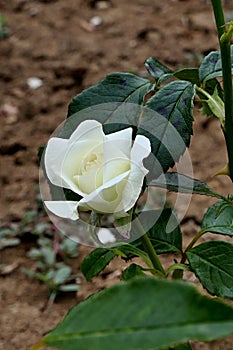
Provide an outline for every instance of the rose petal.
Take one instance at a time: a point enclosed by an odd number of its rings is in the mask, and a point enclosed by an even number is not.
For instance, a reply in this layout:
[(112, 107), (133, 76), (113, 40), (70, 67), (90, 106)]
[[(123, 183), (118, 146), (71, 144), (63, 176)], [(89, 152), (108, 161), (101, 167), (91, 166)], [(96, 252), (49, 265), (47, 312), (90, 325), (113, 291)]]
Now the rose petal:
[(74, 179), (78, 186), (82, 191), (83, 195), (81, 196), (86, 196), (84, 195), (89, 194), (94, 191), (103, 184), (103, 168), (99, 168), (101, 169), (91, 169), (87, 174), (78, 176), (74, 176)]
[(68, 145), (69, 145), (68, 140), (59, 138), (51, 138), (48, 142), (45, 152), (44, 161), (45, 165), (46, 173), (49, 179), (53, 184), (61, 187), (66, 185), (62, 179), (62, 176), (61, 167), (67, 151)]
[[(61, 169), (62, 173), (62, 177), (67, 185), (68, 183), (70, 189), (82, 196), (85, 196), (86, 192), (84, 190), (84, 186), (80, 188), (78, 185), (80, 183), (77, 180), (81, 171), (82, 163), (85, 158), (89, 153), (97, 151), (100, 152), (99, 148), (102, 148), (102, 144), (97, 144), (93, 139), (91, 143), (88, 139), (86, 142), (83, 141), (71, 144), (67, 151), (67, 155), (66, 155), (63, 163)], [(87, 185), (91, 183), (89, 181)]]
[(77, 209), (78, 203), (79, 202), (73, 201), (45, 201), (44, 203), (47, 209), (53, 213), (54, 214), (60, 217), (69, 219), (73, 220), (77, 220), (79, 218)]
[[(140, 194), (142, 187), (144, 178), (148, 171), (143, 164), (143, 160), (149, 155), (151, 151), (151, 147), (149, 139), (141, 135), (137, 135), (135, 140), (131, 152), (131, 170), (129, 175), (128, 180), (123, 192), (123, 196), (121, 205), (123, 206), (125, 213), (132, 208), (136, 202)], [(117, 210), (119, 209), (121, 208), (117, 208)]]
[(104, 176), (103, 181), (106, 182), (123, 173), (130, 169), (130, 153), (132, 142), (132, 128), (129, 128), (107, 135), (104, 138)]
[(88, 120), (81, 123), (73, 133), (69, 139), (53, 138), (50, 139), (46, 148), (45, 155), (45, 165), (47, 176), (52, 183), (58, 186), (68, 188), (82, 196), (85, 195), (78, 187), (73, 178), (73, 177), (79, 173), (81, 163), (86, 154), (96, 147), (103, 143), (104, 134), (100, 123), (94, 120)]
[(46, 173), (51, 183), (60, 187), (68, 188), (77, 193), (83, 195), (79, 190), (77, 186), (73, 180), (73, 173), (78, 172), (82, 158), (78, 157), (83, 153), (89, 148), (89, 143), (78, 143), (73, 145), (73, 147), (69, 144), (69, 140), (58, 138), (51, 138), (48, 143), (46, 148), (44, 162), (45, 160), (45, 165)]
[(145, 175), (149, 172), (148, 169), (145, 168), (143, 164), (143, 160), (147, 157), (148, 157), (151, 151), (151, 147), (150, 140), (146, 137), (142, 135), (137, 135), (134, 142), (133, 146), (131, 150), (131, 162), (140, 164), (145, 174)]
[[(116, 149), (120, 151), (125, 154), (128, 159), (130, 157), (130, 153), (132, 142), (132, 129), (130, 126), (129, 128), (118, 131), (104, 136), (104, 143), (109, 144), (115, 144)], [(106, 150), (107, 151), (108, 151), (107, 147)]]
[(83, 141), (84, 139), (85, 143), (87, 140), (91, 141), (95, 141), (95, 143), (98, 143), (103, 141), (104, 133), (103, 134), (102, 124), (95, 120), (85, 120), (77, 127), (70, 137), (70, 142)]
[(92, 152), (96, 149), (100, 147), (103, 142), (104, 134), (102, 128), (102, 124), (95, 120), (87, 120), (82, 122), (72, 134), (69, 140), (69, 145), (67, 149), (67, 153), (64, 159), (62, 166), (62, 176), (69, 188), (83, 197), (85, 194), (77, 185), (73, 177), (79, 174), (80, 169), (82, 161), (89, 152)]
[[(79, 203), (79, 206), (86, 204), (92, 209), (98, 212), (107, 213), (115, 213), (116, 207), (120, 204), (122, 197), (122, 187), (124, 187), (126, 183), (127, 178), (129, 175), (129, 171), (118, 176), (104, 184), (93, 192), (81, 199)], [(121, 190), (117, 191), (119, 187)]]

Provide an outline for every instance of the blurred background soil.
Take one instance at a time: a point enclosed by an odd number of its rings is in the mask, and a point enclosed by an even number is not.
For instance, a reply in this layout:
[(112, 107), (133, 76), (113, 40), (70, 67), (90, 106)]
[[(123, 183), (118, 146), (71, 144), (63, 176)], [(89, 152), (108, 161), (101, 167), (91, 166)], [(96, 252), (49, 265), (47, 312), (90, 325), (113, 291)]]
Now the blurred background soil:
[[(66, 116), (68, 104), (74, 95), (103, 78), (108, 73), (114, 71), (129, 72), (145, 76), (144, 60), (150, 56), (154, 56), (171, 68), (177, 69), (186, 66), (198, 66), (202, 58), (211, 51), (218, 49), (218, 45), (210, 2), (205, 0), (137, 0), (133, 1), (117, 0), (98, 1), (94, 0), (0, 0), (0, 13), (5, 16), (10, 30), (8, 37), (0, 41), (0, 183), (1, 189), (0, 222), (19, 222), (28, 210), (36, 207), (36, 198), (38, 194), (38, 173), (37, 148), (46, 142), (51, 134)], [(2, 250), (0, 257), (2, 262), (9, 264), (15, 262), (18, 267), (11, 273), (0, 277), (0, 307), (1, 313), (0, 350), (20, 350), (27, 349), (57, 324), (70, 307), (90, 293), (116, 281), (123, 267), (119, 260), (110, 266), (105, 274), (95, 280), (93, 285), (84, 282), (80, 274), (82, 288), (78, 295), (66, 296), (51, 306), (47, 305), (47, 288), (23, 275), (19, 267), (30, 267), (33, 263), (25, 256), (32, 243), (24, 242), (19, 247)], [(215, 190), (223, 194), (232, 192), (231, 182), (225, 177), (211, 178), (213, 174), (227, 163), (223, 137), (217, 121), (212, 118), (203, 117), (195, 109), (194, 135), (192, 139), (190, 150), (195, 177), (207, 182)], [(185, 236), (190, 237), (199, 224), (206, 208), (216, 200), (194, 195), (183, 225)], [(219, 343), (215, 342), (207, 345), (199, 343), (193, 346), (197, 350), (215, 350), (220, 343), (220, 349), (233, 350), (232, 339)], [(73, 264), (74, 271), (79, 271), (80, 262), (88, 251), (88, 247), (80, 247), (79, 256)], [(233, 1), (225, 1), (227, 19), (233, 19)], [(36, 81), (40, 86), (32, 86)]]

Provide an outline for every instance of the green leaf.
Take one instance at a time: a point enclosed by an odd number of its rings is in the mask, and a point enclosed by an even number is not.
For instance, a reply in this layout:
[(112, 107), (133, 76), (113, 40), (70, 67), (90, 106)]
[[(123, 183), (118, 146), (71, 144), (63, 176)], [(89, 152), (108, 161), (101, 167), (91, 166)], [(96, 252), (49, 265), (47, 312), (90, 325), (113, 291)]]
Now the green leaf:
[(172, 77), (176, 77), (178, 79), (188, 81), (192, 83), (192, 84), (196, 84), (198, 85), (200, 84), (199, 75), (199, 69), (197, 68), (185, 68), (174, 72), (169, 68), (160, 62), (160, 61), (153, 57), (149, 57), (144, 63), (146, 68), (149, 73), (156, 81), (161, 82)]
[[(140, 215), (139, 218), (141, 224), (151, 241), (157, 253), (160, 254), (171, 252), (176, 253), (180, 253), (182, 250), (182, 236), (178, 220), (176, 214), (171, 208), (167, 208), (162, 211), (158, 210), (154, 210), (148, 211), (143, 212), (143, 215)], [(143, 249), (139, 239), (133, 243), (139, 248)], [(147, 227), (151, 227), (148, 232)], [(153, 225), (152, 227), (151, 222)]]
[(20, 243), (21, 242), (19, 238), (7, 238), (5, 239), (1, 239), (0, 242), (0, 250), (3, 249), (7, 247), (11, 247), (19, 245)]
[(128, 281), (132, 279), (133, 278), (140, 276), (146, 276), (143, 271), (143, 268), (140, 266), (134, 263), (132, 264), (124, 270), (121, 276), (121, 279), (124, 281)]
[(179, 70), (173, 73), (173, 76), (177, 78), (178, 79), (188, 81), (193, 84), (201, 85), (200, 84), (199, 75), (199, 69), (197, 68), (185, 68), (180, 70)]
[(204, 232), (209, 232), (233, 236), (233, 203), (222, 200), (220, 200), (208, 209), (203, 218), (201, 229)]
[(157, 253), (159, 254), (171, 252), (176, 253), (180, 253), (182, 250), (182, 234), (180, 228), (178, 219), (174, 211), (170, 208), (165, 208), (162, 212), (158, 219), (151, 229), (149, 230), (148, 235)]
[(91, 253), (85, 257), (81, 265), (81, 270), (87, 281), (90, 281), (93, 277), (98, 275), (109, 263), (112, 259), (116, 256), (115, 253), (105, 248), (98, 248), (94, 250)]
[(189, 343), (185, 343), (187, 344), (183, 344), (167, 349), (168, 350), (192, 350), (192, 349)]
[[(222, 66), (221, 55), (219, 51), (213, 51), (208, 54), (204, 59), (201, 64), (199, 71), (200, 80), (201, 82), (205, 82), (211, 79), (222, 76)], [(232, 70), (232, 74), (233, 72), (233, 46), (231, 46), (231, 52)]]
[[(88, 119), (93, 119), (97, 120), (104, 125), (104, 131), (107, 133), (113, 132), (129, 126), (135, 126), (138, 124), (140, 116), (140, 110), (136, 112), (134, 107), (133, 113), (129, 111), (127, 115), (124, 115), (125, 111), (124, 106), (126, 104), (143, 105), (145, 95), (152, 90), (154, 85), (148, 80), (129, 73), (113, 73), (108, 75), (98, 83), (83, 91), (72, 99), (68, 109), (67, 120), (59, 134), (60, 137), (69, 138), (72, 133), (81, 122)], [(71, 115), (74, 117), (70, 119)]]
[(71, 272), (71, 268), (69, 266), (65, 266), (63, 267), (62, 267), (57, 271), (56, 272), (53, 279), (55, 284), (58, 285), (63, 284), (67, 279), (70, 276)]
[(191, 83), (184, 81), (173, 81), (163, 87), (153, 96), (147, 101), (146, 106), (149, 109), (143, 112), (139, 129), (139, 133), (144, 135), (150, 138), (152, 149), (154, 156), (150, 157), (149, 162), (145, 161), (145, 165), (150, 169), (154, 169), (155, 173), (151, 175), (154, 178), (158, 176), (155, 169), (158, 169), (158, 164), (153, 163), (157, 160), (165, 173), (166, 171), (179, 159), (189, 145), (192, 133), (193, 115), (193, 100), (195, 93), (194, 87)]
[(152, 88), (152, 83), (148, 80), (129, 73), (111, 73), (105, 77), (105, 78), (95, 85), (85, 90), (73, 98), (73, 99), (69, 106), (68, 113), (68, 117), (81, 110), (89, 107), (104, 103), (115, 102), (127, 102), (139, 104), (143, 103), (145, 94)]
[(204, 287), (212, 294), (217, 296), (229, 298), (233, 298), (233, 247), (230, 243), (222, 241), (210, 241), (199, 245), (193, 248), (187, 252), (187, 257), (189, 262), (192, 269), (199, 279)]
[(38, 259), (42, 258), (42, 253), (39, 249), (31, 248), (28, 254), (28, 256), (32, 259)]
[(216, 87), (213, 94), (214, 95), (209, 95), (207, 100), (206, 101), (206, 102), (208, 105), (214, 116), (216, 116), (219, 120), (222, 126), (224, 126), (225, 118), (225, 112), (224, 103), (223, 101), (218, 94), (218, 91)]
[(42, 156), (45, 150), (45, 146), (46, 147), (44, 144), (42, 147), (41, 145), (38, 149), (37, 154), (38, 162), (40, 163), (42, 159)]
[(137, 247), (137, 244), (139, 247), (140, 243), (138, 240), (138, 243), (135, 243), (136, 241), (131, 244), (125, 244), (116, 248), (113, 248), (112, 251), (116, 254), (114, 255), (119, 256), (126, 259), (131, 259), (135, 257), (139, 257), (145, 262), (147, 266), (151, 266), (152, 269), (153, 267), (153, 266), (150, 259), (149, 260), (148, 254), (144, 251)]
[(9, 34), (10, 33), (10, 29), (7, 23), (6, 17), (4, 15), (0, 14), (0, 40), (2, 40), (6, 38)]
[(74, 258), (78, 256), (77, 247), (78, 247), (78, 243), (74, 241), (69, 238), (65, 239), (64, 240), (59, 246), (59, 249), (62, 251), (64, 251), (65, 255), (69, 257)]
[(64, 320), (43, 339), (44, 344), (65, 350), (120, 350), (158, 350), (163, 348), (172, 347), (185, 343), (189, 340), (209, 341), (233, 334), (233, 308), (219, 301), (200, 295), (197, 289), (187, 283), (162, 280), (146, 277), (119, 284), (93, 295), (70, 310)]
[(202, 104), (202, 106), (200, 110), (199, 110), (201, 114), (206, 115), (208, 116), (213, 114), (207, 103), (209, 98), (209, 96), (213, 95), (215, 90), (216, 90), (218, 95), (221, 100), (225, 99), (224, 98), (223, 90), (219, 81), (215, 78), (205, 82), (205, 87), (204, 89), (196, 87), (196, 91), (201, 100)]
[(190, 193), (195, 194), (206, 195), (215, 197), (219, 198), (223, 198), (223, 196), (210, 189), (207, 184), (206, 184), (199, 180), (197, 180), (182, 174), (174, 172), (167, 172), (167, 173), (157, 179), (153, 180), (147, 184), (149, 185), (147, 186), (153, 186), (168, 189), (166, 190), (171, 191), (183, 193)]
[(43, 247), (40, 249), (42, 256), (42, 257), (47, 265), (51, 265), (50, 266), (54, 264), (56, 259), (54, 250), (52, 248), (48, 247)]
[(0, 240), (4, 239), (2, 238), (11, 237), (13, 234), (14, 236), (14, 231), (12, 229), (6, 228), (0, 228)]
[(66, 284), (68, 285), (63, 285), (59, 286), (58, 290), (62, 292), (74, 292), (78, 291), (80, 287), (76, 284)]
[(166, 77), (172, 75), (173, 73), (173, 71), (161, 63), (160, 61), (153, 57), (149, 57), (145, 62), (144, 64), (147, 70), (152, 77), (157, 81), (161, 79), (163, 78), (161, 77)]
[[(218, 91), (218, 87), (216, 86), (214, 91), (212, 95), (210, 94), (206, 91), (202, 89), (198, 88), (196, 89), (198, 90), (200, 95), (204, 95), (205, 99), (201, 101), (205, 102), (204, 103), (204, 109), (200, 112), (207, 112), (207, 115), (209, 115), (209, 111), (215, 116), (219, 119), (220, 122), (222, 127), (224, 128), (225, 124), (225, 114), (224, 103), (222, 99), (219, 95)], [(205, 107), (208, 106), (208, 109)]]

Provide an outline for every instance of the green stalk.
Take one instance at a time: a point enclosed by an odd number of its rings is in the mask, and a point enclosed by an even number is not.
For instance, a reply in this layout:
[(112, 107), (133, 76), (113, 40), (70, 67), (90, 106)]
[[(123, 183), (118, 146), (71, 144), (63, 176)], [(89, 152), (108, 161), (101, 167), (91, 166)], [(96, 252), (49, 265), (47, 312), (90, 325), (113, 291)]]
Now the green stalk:
[[(181, 265), (183, 265), (185, 263), (186, 259), (186, 252), (190, 250), (193, 246), (201, 237), (205, 232), (205, 230), (200, 230), (195, 236), (189, 244), (185, 250), (182, 254), (182, 258), (180, 264)], [(175, 269), (172, 278), (175, 279), (182, 279), (183, 275), (183, 270), (179, 269)]]
[(143, 244), (144, 248), (148, 255), (155, 270), (159, 271), (161, 276), (162, 275), (165, 276), (165, 272), (162, 265), (154, 248), (148, 236), (145, 232), (138, 218), (136, 218), (135, 221), (137, 225), (137, 227), (141, 235), (141, 240)]
[(227, 29), (224, 17), (223, 9), (221, 0), (212, 0), (212, 5), (214, 13), (217, 30), (219, 40), (221, 55), (222, 62), (223, 82), (224, 95), (225, 111), (225, 125), (223, 129), (224, 134), (227, 148), (229, 164), (229, 170), (231, 179), (233, 182), (233, 90), (232, 86), (231, 59), (231, 51), (230, 47), (231, 37), (231, 31), (227, 32)]
[[(205, 232), (206, 234), (206, 231), (204, 230), (200, 230), (195, 236), (189, 244), (185, 250), (185, 255), (186, 253), (186, 252), (190, 250), (194, 245), (201, 237)], [(182, 263), (184, 263), (183, 260)]]

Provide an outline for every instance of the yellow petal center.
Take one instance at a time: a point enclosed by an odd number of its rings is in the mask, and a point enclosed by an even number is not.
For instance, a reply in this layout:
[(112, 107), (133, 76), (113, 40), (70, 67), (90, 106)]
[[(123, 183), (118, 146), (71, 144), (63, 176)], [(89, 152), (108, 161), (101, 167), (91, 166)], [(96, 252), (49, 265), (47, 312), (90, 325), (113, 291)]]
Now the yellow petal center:
[(76, 184), (77, 184), (81, 191), (88, 194), (94, 191), (103, 184), (103, 172), (104, 156), (102, 150), (96, 150), (96, 149), (92, 151), (85, 157), (83, 159), (80, 166), (79, 174), (74, 176), (74, 180)]

